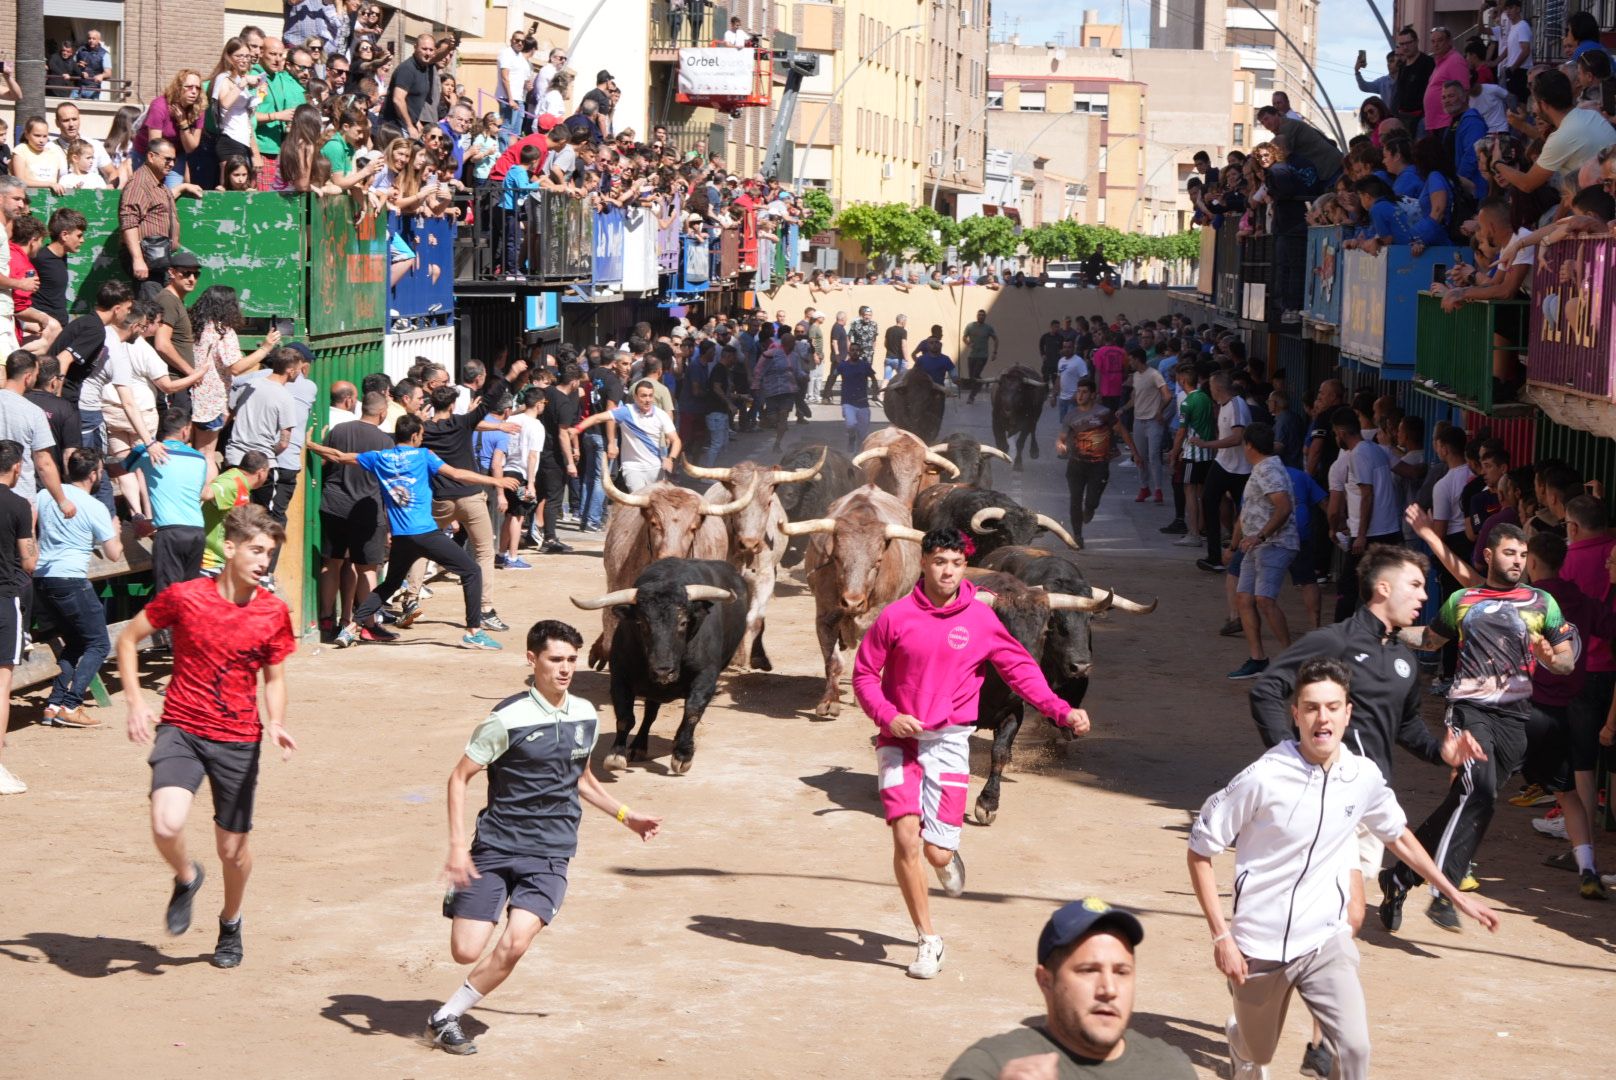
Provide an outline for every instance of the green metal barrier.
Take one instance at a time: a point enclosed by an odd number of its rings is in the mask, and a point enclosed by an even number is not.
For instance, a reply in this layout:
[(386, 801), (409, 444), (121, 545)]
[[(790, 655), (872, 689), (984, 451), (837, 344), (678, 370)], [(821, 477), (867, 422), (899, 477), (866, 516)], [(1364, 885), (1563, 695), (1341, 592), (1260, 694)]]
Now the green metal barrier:
[[(1495, 414), (1493, 367), (1494, 352), (1500, 350), (1525, 355), (1529, 309), (1526, 301), (1494, 301), (1467, 303), (1452, 313), (1443, 311), (1440, 297), (1424, 291), (1418, 295), (1414, 383), (1422, 392), (1489, 416)], [(1514, 344), (1494, 345), (1497, 335)]]
[[(387, 261), (385, 226), (372, 215), (360, 216), (356, 202), (346, 196), (210, 192), (203, 199), (182, 198), (177, 201), (182, 248), (194, 253), (205, 267), (197, 288), (223, 283), (238, 290), (243, 315), (249, 319), (291, 318), (294, 336), (306, 339), (365, 330), (379, 334), (385, 324)], [(69, 262), (69, 294), (75, 315), (89, 312), (100, 284), (112, 277), (127, 278), (125, 254), (118, 228), (118, 191), (84, 191), (58, 197), (36, 189), (32, 196), (32, 212), (44, 222), (57, 207), (75, 208), (88, 218), (87, 243)]]

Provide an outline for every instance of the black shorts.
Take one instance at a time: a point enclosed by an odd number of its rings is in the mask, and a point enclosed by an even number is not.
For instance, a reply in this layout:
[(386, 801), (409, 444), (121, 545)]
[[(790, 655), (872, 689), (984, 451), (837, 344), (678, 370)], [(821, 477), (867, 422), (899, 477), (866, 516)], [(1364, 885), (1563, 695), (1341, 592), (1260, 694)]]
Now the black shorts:
[(330, 514), (322, 511), (320, 515), (321, 529), (321, 554), (323, 558), (347, 560), (359, 565), (372, 566), (385, 562), (388, 534), (384, 523), (378, 514), (363, 513), (348, 515)]
[(1204, 485), (1209, 475), (1212, 464), (1212, 460), (1190, 462), (1187, 483), (1194, 485)]
[(1293, 585), (1300, 587), (1314, 585), (1316, 581), (1316, 572), (1315, 547), (1311, 537), (1303, 537), (1300, 548), (1290, 565), (1289, 572)]
[(1521, 768), (1522, 775), (1530, 783), (1535, 783), (1555, 793), (1575, 790), (1566, 707), (1533, 703), (1526, 725), (1527, 749)]
[(23, 603), (20, 597), (0, 597), (0, 668), (12, 668), (22, 662), (24, 637), (26, 622), (23, 613)]
[(205, 776), (209, 783), (213, 799), (215, 823), (225, 831), (244, 834), (250, 832), (259, 766), (261, 742), (226, 742), (204, 738), (169, 724), (159, 724), (148, 763), (152, 770), (151, 792), (166, 787), (180, 787), (196, 794)]
[(515, 479), (519, 485), (518, 489), (502, 491), (505, 513), (511, 516), (524, 517), (535, 510), (537, 506), (537, 499), (529, 501), (521, 497), (521, 489), (526, 487), (527, 483), (526, 478), (520, 473), (507, 470), (502, 474), (507, 478)]
[(568, 858), (510, 855), (485, 849), (472, 850), (472, 861), (480, 876), (474, 879), (464, 888), (448, 893), (443, 904), (444, 917), (498, 923), (507, 905), (533, 913), (548, 926), (553, 922), (563, 903), (567, 888)]
[(205, 530), (200, 527), (176, 525), (159, 527), (153, 537), (151, 557), (155, 594), (174, 584), (190, 580), (200, 575), (206, 540)]
[(1576, 771), (1585, 772), (1596, 770), (1604, 749), (1599, 741), (1599, 733), (1607, 718), (1613, 694), (1616, 689), (1616, 672), (1589, 672), (1582, 691), (1567, 709), (1567, 727), (1571, 767)]

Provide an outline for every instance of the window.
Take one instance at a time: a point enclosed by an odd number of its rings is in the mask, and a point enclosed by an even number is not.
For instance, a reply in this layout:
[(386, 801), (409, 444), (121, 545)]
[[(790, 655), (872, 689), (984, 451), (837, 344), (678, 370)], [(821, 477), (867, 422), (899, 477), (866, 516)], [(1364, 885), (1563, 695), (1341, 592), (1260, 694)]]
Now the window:
[(1097, 206), (1098, 222), (1105, 225), (1106, 219), (1106, 213), (1107, 201), (1104, 196), (1100, 196), (1097, 200)]
[(1245, 84), (1243, 80), (1238, 80), (1234, 83), (1233, 92), (1233, 101), (1237, 104), (1241, 104), (1245, 102)]
[(1002, 90), (989, 90), (987, 96), (987, 107), (991, 110), (998, 109), (1002, 110), (1004, 101), (1004, 94)]
[(1098, 36), (1090, 36), (1088, 40), (1088, 47), (1093, 48), (1102, 48), (1102, 39)]
[(1097, 166), (1097, 171), (1101, 173), (1107, 172), (1109, 152), (1109, 147), (1101, 147), (1099, 151)]
[(1245, 142), (1245, 124), (1236, 122), (1233, 126), (1233, 136), (1232, 141), (1235, 146), (1244, 146)]
[(1044, 92), (1035, 92), (1023, 90), (1019, 97), (1019, 111), (1028, 112), (1041, 112), (1045, 110), (1046, 96)]
[[(100, 96), (102, 101), (122, 100), (126, 95), (121, 88), (127, 85), (119, 81), (125, 77), (124, 37), (123, 32), (124, 3), (105, 0), (79, 0), (73, 3), (57, 3), (53, 0), (50, 7), (68, 9), (69, 14), (55, 15), (48, 11), (44, 19), (45, 53), (47, 57), (56, 52), (62, 39), (83, 44), (90, 29), (98, 30), (110, 59), (109, 81)], [(47, 99), (47, 105), (53, 110), (57, 99)]]

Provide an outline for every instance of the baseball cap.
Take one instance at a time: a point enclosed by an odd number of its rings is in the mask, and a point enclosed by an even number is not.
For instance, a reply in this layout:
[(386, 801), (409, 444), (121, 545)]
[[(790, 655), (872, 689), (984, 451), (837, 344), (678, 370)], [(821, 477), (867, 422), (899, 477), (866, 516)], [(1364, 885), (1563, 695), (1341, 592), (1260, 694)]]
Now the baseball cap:
[(302, 342), (293, 341), (282, 346), (299, 354), (304, 361), (311, 363), (315, 362), (316, 358), (314, 353), (310, 347)]
[(546, 113), (538, 116), (535, 121), (535, 126), (538, 131), (542, 133), (547, 133), (562, 122), (562, 118), (550, 113)]
[(596, 81), (597, 85), (604, 82), (615, 81), (612, 75), (607, 69), (602, 69), (597, 72)]
[(201, 269), (201, 264), (196, 255), (188, 250), (177, 249), (172, 252), (167, 261), (167, 265), (172, 268)]
[(687, 332), (684, 326), (675, 326), (672, 330), (670, 336), (676, 339), (679, 339), (685, 337)]
[(1037, 961), (1042, 967), (1053, 952), (1070, 945), (1098, 929), (1106, 928), (1118, 930), (1134, 948), (1142, 942), (1143, 929), (1138, 919), (1129, 911), (1113, 907), (1097, 897), (1087, 897), (1062, 906), (1052, 914), (1040, 933), (1037, 948)]

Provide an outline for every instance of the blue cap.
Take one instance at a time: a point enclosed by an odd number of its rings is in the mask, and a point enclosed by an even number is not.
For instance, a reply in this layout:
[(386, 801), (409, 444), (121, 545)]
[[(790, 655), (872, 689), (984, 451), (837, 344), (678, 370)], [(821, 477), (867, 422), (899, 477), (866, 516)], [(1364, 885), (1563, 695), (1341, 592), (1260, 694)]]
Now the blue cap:
[(313, 363), (317, 360), (312, 348), (301, 342), (295, 341), (285, 343), (283, 347), (290, 349), (298, 353), (306, 362)]
[(1100, 929), (1112, 929), (1122, 934), (1133, 947), (1137, 947), (1143, 939), (1143, 928), (1138, 919), (1128, 911), (1114, 907), (1096, 897), (1088, 897), (1081, 900), (1068, 903), (1054, 912), (1044, 926), (1038, 941), (1037, 960), (1040, 966), (1045, 965), (1051, 953), (1067, 946)]

